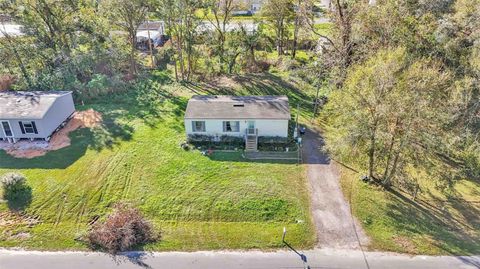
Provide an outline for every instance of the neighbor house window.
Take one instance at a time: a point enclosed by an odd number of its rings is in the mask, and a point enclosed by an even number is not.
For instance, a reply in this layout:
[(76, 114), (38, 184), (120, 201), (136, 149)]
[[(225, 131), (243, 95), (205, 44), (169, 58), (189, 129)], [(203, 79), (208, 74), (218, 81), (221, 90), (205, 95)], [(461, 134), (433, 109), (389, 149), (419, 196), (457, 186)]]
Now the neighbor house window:
[(38, 133), (35, 122), (34, 121), (28, 122), (19, 122), (20, 128), (22, 132), (22, 134), (38, 134)]
[(5, 121), (3, 122), (2, 123), (2, 124), (5, 136), (10, 137), (14, 136), (13, 135), (12, 130), (11, 130), (9, 122)]
[(192, 126), (193, 132), (205, 132), (206, 130), (205, 125), (205, 121), (192, 121)]
[(240, 125), (239, 121), (224, 121), (223, 124), (223, 132), (239, 132), (240, 130)]

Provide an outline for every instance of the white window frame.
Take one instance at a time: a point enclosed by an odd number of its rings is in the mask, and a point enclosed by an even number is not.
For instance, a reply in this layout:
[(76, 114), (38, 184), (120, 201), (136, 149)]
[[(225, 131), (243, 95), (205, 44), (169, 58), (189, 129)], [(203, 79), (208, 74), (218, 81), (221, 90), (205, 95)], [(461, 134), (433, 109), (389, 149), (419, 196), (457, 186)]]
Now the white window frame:
[[(6, 138), (7, 137), (14, 137), (14, 135), (10, 122), (7, 120), (0, 120), (1, 127)], [(8, 124), (11, 134), (11, 136), (8, 136), (6, 133), (6, 131), (3, 125), (3, 122), (6, 122)]]
[[(236, 133), (240, 132), (240, 121), (223, 121), (223, 132), (226, 133)], [(230, 125), (230, 129), (229, 131), (227, 125)], [(238, 128), (234, 128), (234, 126), (236, 127)]]
[[(32, 121), (22, 121), (23, 129), (24, 127), (25, 134), (35, 134), (35, 128), (34, 130)], [(31, 132), (27, 131), (27, 128), (31, 129)], [(30, 125), (30, 127), (28, 127), (25, 125)]]
[[(192, 132), (197, 133), (207, 132), (206, 131), (206, 122), (204, 121), (192, 121)], [(202, 123), (202, 127), (204, 128), (200, 128), (200, 130), (197, 129), (197, 125), (196, 124), (198, 123)]]

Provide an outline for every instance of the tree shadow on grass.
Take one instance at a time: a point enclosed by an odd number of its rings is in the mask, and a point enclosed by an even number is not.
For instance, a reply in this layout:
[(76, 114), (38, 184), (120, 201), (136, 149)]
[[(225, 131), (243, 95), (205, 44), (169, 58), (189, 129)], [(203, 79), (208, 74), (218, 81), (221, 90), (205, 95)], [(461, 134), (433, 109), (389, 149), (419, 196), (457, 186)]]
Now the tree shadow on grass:
[(98, 151), (105, 149), (111, 149), (122, 141), (126, 141), (132, 139), (133, 127), (117, 123), (112, 119), (108, 117), (104, 117), (105, 120), (101, 126), (93, 128), (84, 128), (76, 130), (70, 133), (71, 145), (60, 149), (48, 152), (45, 155), (29, 159), (23, 158), (16, 158), (8, 154), (4, 151), (0, 151), (0, 168), (11, 169), (30, 169), (34, 168), (47, 169), (63, 169), (68, 167), (74, 163), (86, 153), (87, 149), (92, 149)]
[(431, 203), (421, 200), (414, 201), (398, 191), (392, 190), (392, 201), (389, 203), (387, 216), (393, 220), (391, 223), (395, 230), (401, 231), (417, 235), (426, 235), (434, 240), (432, 244), (449, 253), (455, 255), (463, 254), (471, 255), (480, 253), (480, 248), (478, 244), (480, 237), (469, 231), (472, 223), (465, 223), (465, 221), (457, 218), (444, 209), (435, 206)]
[[(124, 141), (128, 141), (132, 139), (135, 130), (133, 126), (133, 121), (140, 121), (152, 128), (154, 128), (168, 117), (177, 119), (177, 123), (183, 117), (187, 102), (186, 98), (181, 98), (161, 89), (155, 81), (149, 80), (149, 81), (139, 85), (127, 92), (112, 94), (107, 97), (103, 96), (97, 100), (92, 101), (92, 104), (77, 108), (80, 110), (91, 108), (98, 112), (102, 113), (103, 121), (101, 125), (92, 129), (88, 128), (80, 129), (70, 133), (71, 145), (61, 149), (49, 152), (46, 155), (30, 159), (15, 158), (0, 150), (0, 168), (13, 169), (27, 169), (31, 168), (52, 169), (63, 169), (68, 167), (84, 155), (89, 148), (98, 151), (106, 149), (112, 149)], [(170, 126), (179, 132), (183, 132), (183, 125), (179, 124)]]

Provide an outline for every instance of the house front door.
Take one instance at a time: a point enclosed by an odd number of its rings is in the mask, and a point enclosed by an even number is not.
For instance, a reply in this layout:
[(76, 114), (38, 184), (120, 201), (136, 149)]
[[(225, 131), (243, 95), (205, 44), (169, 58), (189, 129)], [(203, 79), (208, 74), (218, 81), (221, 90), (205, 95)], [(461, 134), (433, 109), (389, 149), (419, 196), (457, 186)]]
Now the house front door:
[(247, 130), (248, 134), (255, 134), (255, 121), (248, 121), (247, 124)]

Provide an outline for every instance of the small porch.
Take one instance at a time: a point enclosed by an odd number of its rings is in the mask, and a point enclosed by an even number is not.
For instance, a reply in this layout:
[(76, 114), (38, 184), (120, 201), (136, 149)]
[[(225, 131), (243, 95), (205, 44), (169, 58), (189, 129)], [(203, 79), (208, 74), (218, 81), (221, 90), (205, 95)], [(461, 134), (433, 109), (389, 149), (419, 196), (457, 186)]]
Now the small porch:
[(256, 128), (246, 128), (245, 133), (245, 151), (248, 152), (254, 152), (258, 151), (258, 129)]

